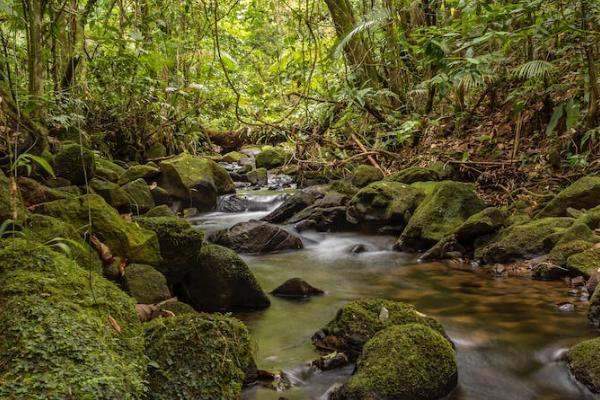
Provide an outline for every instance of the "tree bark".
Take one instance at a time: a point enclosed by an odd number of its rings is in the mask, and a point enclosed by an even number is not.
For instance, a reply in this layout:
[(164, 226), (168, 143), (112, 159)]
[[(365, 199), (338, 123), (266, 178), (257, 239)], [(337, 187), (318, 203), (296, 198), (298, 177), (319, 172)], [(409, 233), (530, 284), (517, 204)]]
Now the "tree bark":
[(25, 9), (27, 14), (28, 30), (27, 29), (28, 37), (28, 85), (29, 93), (36, 106), (33, 114), (36, 118), (42, 115), (41, 101), (44, 95), (44, 76), (43, 49), (43, 18), (45, 6), (44, 0), (23, 0)]

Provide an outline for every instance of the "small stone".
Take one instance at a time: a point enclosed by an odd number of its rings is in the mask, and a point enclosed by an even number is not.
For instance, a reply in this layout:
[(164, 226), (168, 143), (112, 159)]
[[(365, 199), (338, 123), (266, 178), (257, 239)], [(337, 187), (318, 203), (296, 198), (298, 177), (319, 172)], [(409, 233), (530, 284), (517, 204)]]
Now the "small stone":
[(291, 278), (271, 292), (274, 296), (282, 297), (295, 298), (304, 298), (312, 296), (324, 294), (324, 291), (314, 287), (305, 281), (300, 278)]
[(350, 253), (357, 254), (363, 253), (368, 251), (367, 246), (363, 244), (356, 244), (351, 247), (349, 251)]
[(349, 362), (348, 357), (342, 352), (334, 352), (329, 354), (322, 356), (317, 360), (313, 361), (312, 365), (313, 365), (323, 371), (325, 371), (340, 368), (348, 364)]
[(557, 303), (558, 309), (562, 312), (573, 312), (575, 311), (575, 307), (574, 304), (570, 303), (559, 303), (558, 305)]

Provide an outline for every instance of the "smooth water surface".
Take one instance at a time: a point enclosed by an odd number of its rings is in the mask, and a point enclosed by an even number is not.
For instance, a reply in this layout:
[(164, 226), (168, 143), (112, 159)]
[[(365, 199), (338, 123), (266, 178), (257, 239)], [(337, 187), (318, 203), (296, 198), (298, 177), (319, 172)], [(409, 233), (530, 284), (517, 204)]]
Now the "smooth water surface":
[[(318, 356), (310, 341), (311, 335), (329, 321), (344, 303), (362, 297), (383, 297), (412, 303), (420, 311), (439, 319), (456, 345), (459, 370), (459, 384), (450, 399), (553, 399), (584, 399), (596, 398), (570, 377), (563, 362), (555, 361), (561, 350), (583, 339), (593, 336), (586, 323), (586, 305), (567, 295), (568, 287), (564, 282), (539, 282), (524, 278), (498, 278), (479, 268), (455, 264), (433, 263), (418, 263), (414, 256), (391, 251), (394, 237), (365, 235), (357, 233), (303, 233), (305, 250), (266, 255), (244, 257), (265, 291), (269, 292), (289, 278), (299, 277), (326, 291), (325, 295), (305, 301), (294, 301), (271, 297), (272, 306), (264, 311), (236, 315), (247, 323), (257, 346), (256, 360), (259, 368), (276, 372), (284, 371), (293, 379), (293, 389), (280, 392), (258, 386), (247, 390), (243, 398), (250, 400), (276, 400), (283, 397), (289, 400), (312, 399), (326, 399), (326, 391), (337, 383), (343, 383), (352, 372), (352, 368), (323, 372), (314, 371), (308, 364)], [(559, 312), (556, 303), (572, 302), (577, 306), (574, 313)], [(348, 250), (358, 243), (367, 245), (370, 252), (354, 254)], [(236, 214), (236, 221), (254, 215)]]

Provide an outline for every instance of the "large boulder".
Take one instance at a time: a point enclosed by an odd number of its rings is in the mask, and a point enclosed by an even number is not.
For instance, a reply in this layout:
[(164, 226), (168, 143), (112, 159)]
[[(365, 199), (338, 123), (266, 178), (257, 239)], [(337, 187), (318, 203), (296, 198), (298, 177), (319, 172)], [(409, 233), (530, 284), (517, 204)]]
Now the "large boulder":
[(508, 217), (505, 211), (495, 207), (489, 207), (477, 213), (472, 215), (456, 230), (455, 234), (457, 241), (465, 245), (467, 244), (471, 244), (477, 239), (494, 233), (508, 224)]
[(145, 304), (154, 304), (171, 298), (171, 296), (166, 279), (163, 275), (152, 266), (140, 264), (129, 264), (126, 268), (123, 280), (124, 286), (127, 291), (138, 303)]
[(161, 400), (214, 399), (227, 400), (235, 400), (240, 398), (243, 383), (248, 369), (253, 365), (251, 340), (247, 330), (243, 323), (231, 317), (214, 314), (194, 314), (187, 313), (169, 318), (159, 318), (152, 321), (147, 325), (145, 334), (146, 353), (152, 362), (149, 368), (149, 381), (148, 399)]
[(25, 210), (21, 196), (16, 187), (16, 186), (11, 189), (11, 184), (9, 178), (8, 179), (0, 169), (0, 224), (8, 219), (15, 219), (21, 216), (25, 213)]
[(403, 228), (409, 220), (413, 211), (424, 197), (424, 193), (420, 190), (405, 184), (391, 181), (379, 181), (370, 184), (356, 193), (349, 203), (347, 208), (346, 217), (348, 221), (354, 224), (365, 222), (380, 224), (401, 225)]
[(112, 207), (122, 212), (125, 212), (129, 211), (131, 202), (128, 193), (116, 183), (95, 178), (91, 180), (89, 185), (93, 192), (99, 195)]
[(270, 147), (263, 149), (260, 153), (256, 155), (256, 167), (259, 168), (263, 167), (267, 169), (272, 169), (284, 165), (290, 158), (290, 154), (285, 150), (279, 147)]
[(357, 364), (357, 370), (350, 380), (334, 393), (329, 399), (338, 400), (387, 399), (402, 400), (434, 400), (444, 397), (452, 391), (457, 383), (457, 365), (454, 351), (450, 343), (439, 333), (424, 325), (418, 324), (393, 325), (380, 332), (367, 342)]
[(312, 204), (291, 217), (285, 221), (288, 224), (295, 224), (298, 229), (303, 229), (314, 228), (319, 231), (323, 231), (341, 229), (348, 225), (346, 218), (346, 206), (351, 197), (349, 194), (340, 192), (336, 190), (330, 190)]
[(80, 267), (77, 263), (41, 244), (20, 239), (13, 239), (0, 242), (0, 323), (3, 328), (0, 333), (0, 399), (100, 399), (143, 399), (146, 391), (145, 376), (147, 360), (144, 354), (143, 330), (135, 311), (133, 300), (112, 283)]
[(351, 180), (352, 184), (358, 188), (362, 188), (372, 183), (383, 179), (383, 173), (377, 168), (373, 166), (369, 165), (359, 165), (354, 169)]
[(476, 192), (473, 185), (454, 181), (442, 181), (426, 186), (415, 186), (429, 192), (417, 207), (396, 244), (396, 248), (403, 250), (424, 249), (428, 248), (443, 238), (451, 234), (456, 230), (472, 215), (484, 209), (485, 205)]
[(475, 257), (481, 259), (486, 262), (505, 262), (527, 258), (532, 258), (546, 253), (552, 249), (558, 242), (566, 229), (573, 225), (574, 219), (570, 218), (554, 217), (550, 217), (532, 221), (518, 225), (512, 225), (502, 230), (490, 241), (486, 244), (475, 249)]
[(144, 179), (140, 178), (123, 185), (122, 188), (127, 193), (130, 200), (130, 205), (131, 211), (137, 214), (141, 214), (146, 212), (153, 208), (155, 204), (152, 194), (148, 185)]
[(159, 185), (168, 191), (171, 196), (184, 202), (184, 206), (194, 207), (202, 211), (212, 209), (216, 206), (217, 196), (235, 192), (235, 186), (227, 171), (213, 161), (207, 158), (193, 156), (187, 153), (184, 153), (171, 159), (165, 160), (160, 163), (161, 176), (159, 181)]
[(596, 338), (584, 341), (572, 347), (567, 354), (567, 360), (568, 368), (575, 378), (589, 388), (593, 393), (600, 393), (600, 338)]
[(141, 227), (153, 232), (157, 235), (160, 247), (160, 251), (163, 261), (159, 264), (158, 268), (167, 278), (171, 286), (177, 284), (194, 266), (199, 253), (203, 245), (204, 235), (201, 231), (195, 230), (186, 220), (175, 217), (137, 217), (134, 221)]
[(375, 299), (360, 299), (347, 304), (338, 311), (335, 318), (313, 336), (313, 343), (318, 347), (333, 349), (343, 352), (348, 355), (351, 360), (355, 359), (360, 353), (365, 343), (382, 330), (390, 326), (417, 323), (425, 325), (445, 335), (443, 328), (438, 321), (419, 312), (411, 305), (393, 300)]
[(71, 199), (59, 200), (42, 204), (35, 208), (36, 213), (53, 216), (69, 223), (82, 233), (89, 231), (109, 247), (113, 255), (125, 257), (130, 261), (144, 264), (157, 265), (161, 260), (157, 238), (154, 232), (140, 228), (137, 224), (128, 222), (124, 219), (98, 195), (93, 194), (76, 197)]
[(276, 225), (262, 221), (250, 221), (236, 224), (230, 228), (216, 232), (211, 236), (210, 240), (214, 243), (233, 249), (238, 252), (243, 253), (264, 253), (285, 250), (291, 250), (303, 248), (302, 240), (286, 230)]
[(262, 309), (270, 306), (270, 301), (259, 285), (256, 279), (246, 264), (233, 250), (213, 244), (203, 245), (194, 265), (174, 288), (175, 294), (183, 301), (191, 305), (198, 311), (222, 312), (243, 309)]
[(565, 265), (567, 269), (576, 275), (580, 275), (588, 278), (594, 273), (600, 271), (600, 248), (593, 247), (569, 256), (566, 261)]
[(95, 157), (92, 151), (77, 144), (65, 145), (54, 157), (54, 171), (57, 176), (64, 178), (76, 185), (81, 185), (90, 180), (94, 177), (95, 169), (96, 168)]
[(287, 199), (277, 208), (263, 218), (264, 221), (272, 223), (282, 223), (289, 219), (297, 213), (298, 213), (314, 203), (320, 196), (317, 194), (304, 190), (296, 193)]
[(155, 165), (149, 164), (143, 165), (136, 165), (132, 166), (127, 169), (119, 176), (118, 183), (121, 186), (139, 179), (142, 179), (149, 182), (153, 180), (157, 179), (160, 174), (160, 170)]
[(581, 178), (557, 194), (539, 213), (539, 217), (554, 217), (567, 216), (567, 208), (580, 209), (589, 209), (600, 205), (600, 176), (587, 176)]

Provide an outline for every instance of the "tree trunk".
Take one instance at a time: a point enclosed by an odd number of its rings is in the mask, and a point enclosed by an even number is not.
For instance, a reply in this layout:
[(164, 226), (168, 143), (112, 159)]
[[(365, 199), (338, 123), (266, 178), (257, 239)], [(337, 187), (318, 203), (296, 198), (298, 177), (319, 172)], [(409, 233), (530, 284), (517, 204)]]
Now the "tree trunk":
[(28, 31), (28, 83), (29, 93), (35, 105), (33, 116), (38, 117), (42, 115), (41, 101), (44, 95), (44, 74), (43, 51), (43, 18), (45, 6), (44, 0), (24, 0), (24, 7), (27, 13)]

